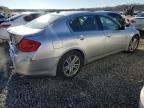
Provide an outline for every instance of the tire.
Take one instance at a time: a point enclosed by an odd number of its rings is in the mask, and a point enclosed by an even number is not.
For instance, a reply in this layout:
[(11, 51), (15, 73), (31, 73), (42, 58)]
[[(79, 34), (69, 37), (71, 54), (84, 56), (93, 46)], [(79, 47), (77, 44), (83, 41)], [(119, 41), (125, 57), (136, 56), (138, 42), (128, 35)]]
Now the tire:
[(78, 74), (82, 67), (84, 62), (83, 56), (77, 51), (71, 51), (63, 55), (58, 64), (57, 73), (57, 75), (62, 77), (65, 78), (72, 78), (76, 76)]
[(138, 47), (139, 43), (139, 37), (138, 36), (134, 36), (131, 40), (128, 47), (128, 51), (126, 52), (132, 53), (136, 51)]

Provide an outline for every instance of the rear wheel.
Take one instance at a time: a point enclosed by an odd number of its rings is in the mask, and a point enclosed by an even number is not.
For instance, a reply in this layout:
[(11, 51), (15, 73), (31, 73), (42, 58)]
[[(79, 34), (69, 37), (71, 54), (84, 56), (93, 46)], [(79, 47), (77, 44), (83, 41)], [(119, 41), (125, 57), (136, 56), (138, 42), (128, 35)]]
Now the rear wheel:
[(80, 53), (76, 51), (72, 51), (70, 52), (69, 52), (63, 55), (63, 56), (60, 60), (58, 66), (57, 74), (60, 76), (62, 76), (64, 78), (71, 78), (77, 75), (79, 71), (80, 71), (82, 66), (83, 66), (83, 58), (81, 54), (82, 53)]
[(136, 36), (134, 36), (131, 40), (129, 44), (128, 51), (129, 52), (135, 52), (137, 50), (139, 43), (139, 38)]

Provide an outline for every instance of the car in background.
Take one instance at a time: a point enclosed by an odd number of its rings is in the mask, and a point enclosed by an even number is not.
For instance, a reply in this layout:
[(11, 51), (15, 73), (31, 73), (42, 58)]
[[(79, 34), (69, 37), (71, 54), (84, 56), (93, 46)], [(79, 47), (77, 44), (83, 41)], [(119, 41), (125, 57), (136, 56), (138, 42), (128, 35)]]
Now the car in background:
[(124, 26), (126, 26), (126, 24), (125, 20), (122, 16), (121, 14), (115, 12), (109, 11), (96, 11), (99, 13), (107, 15), (111, 17), (120, 24)]
[(134, 17), (129, 18), (129, 24), (138, 30), (143, 32), (144, 30), (144, 12), (140, 12)]
[(144, 17), (134, 17), (132, 18), (131, 18), (129, 22), (130, 22), (130, 24), (138, 30), (140, 31), (144, 31)]
[(144, 17), (144, 12), (139, 12), (137, 15), (137, 17)]
[(23, 25), (35, 19), (36, 18), (37, 18), (45, 13), (36, 12), (34, 13), (23, 13), (13, 16), (9, 18), (4, 22), (0, 24), (0, 39), (3, 40), (9, 40), (9, 35), (7, 31), (7, 28), (16, 26)]
[(71, 78), (77, 75), (83, 65), (91, 62), (100, 58), (116, 53), (123, 51), (133, 52), (137, 49), (139, 42), (139, 32), (132, 28), (126, 28), (110, 17), (106, 15), (94, 12), (89, 12), (85, 11), (81, 12), (64, 12), (49, 14), (44, 15), (36, 19), (25, 25), (9, 28), (8, 31), (10, 35), (10, 39), (9, 43), (10, 47), (10, 55), (12, 59), (15, 68), (15, 72), (24, 75), (42, 75), (42, 74), (54, 76), (58, 75), (67, 78)]
[(5, 21), (6, 21), (6, 18), (5, 17), (1, 12), (0, 17), (0, 24)]
[(143, 89), (141, 91), (140, 95), (140, 99), (139, 108), (144, 108), (144, 86)]

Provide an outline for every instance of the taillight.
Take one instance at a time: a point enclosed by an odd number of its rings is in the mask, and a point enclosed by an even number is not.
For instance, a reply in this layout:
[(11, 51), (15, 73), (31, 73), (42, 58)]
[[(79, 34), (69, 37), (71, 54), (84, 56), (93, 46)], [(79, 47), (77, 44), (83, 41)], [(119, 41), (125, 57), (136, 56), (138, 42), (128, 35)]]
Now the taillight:
[(10, 24), (2, 24), (4, 25), (0, 25), (0, 28), (7, 28), (11, 26)]
[(16, 46), (20, 51), (25, 52), (31, 52), (35, 51), (40, 47), (41, 43), (36, 41), (31, 40), (23, 38)]
[(130, 19), (129, 22), (131, 24), (136, 22), (134, 19)]

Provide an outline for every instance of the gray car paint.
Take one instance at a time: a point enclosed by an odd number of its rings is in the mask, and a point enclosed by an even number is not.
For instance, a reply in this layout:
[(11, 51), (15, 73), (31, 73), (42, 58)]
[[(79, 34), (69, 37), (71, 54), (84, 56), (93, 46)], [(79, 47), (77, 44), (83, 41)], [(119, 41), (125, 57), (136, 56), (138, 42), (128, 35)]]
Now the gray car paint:
[[(77, 50), (84, 54), (84, 60), (85, 64), (98, 59), (118, 52), (127, 50), (128, 48), (129, 43), (131, 39), (134, 35), (139, 35), (138, 31), (134, 29), (129, 27), (124, 30), (102, 30), (98, 31), (82, 32), (74, 32), (70, 29), (68, 24), (67, 21), (68, 21), (72, 18), (82, 15), (99, 15), (99, 14), (91, 12), (63, 12), (59, 14), (65, 17), (61, 18), (60, 19), (60, 20), (54, 23), (50, 24), (43, 30), (36, 30), (35, 32), (31, 33), (27, 33), (28, 30), (23, 27), (19, 28), (19, 27), (12, 28), (8, 30), (8, 31), (13, 39), (14, 38), (15, 42), (9, 41), (10, 47), (10, 54), (13, 60), (16, 72), (21, 74), (28, 75), (36, 75), (45, 74), (53, 76), (55, 76), (57, 71), (57, 66), (60, 59), (64, 54), (72, 50)], [(23, 37), (37, 41), (41, 43), (41, 45), (37, 51), (28, 53), (22, 52), (18, 50), (15, 46), (15, 44), (19, 42)], [(21, 29), (24, 32), (20, 32)], [(30, 28), (33, 32), (32, 28)], [(59, 13), (54, 13), (57, 14)]]

